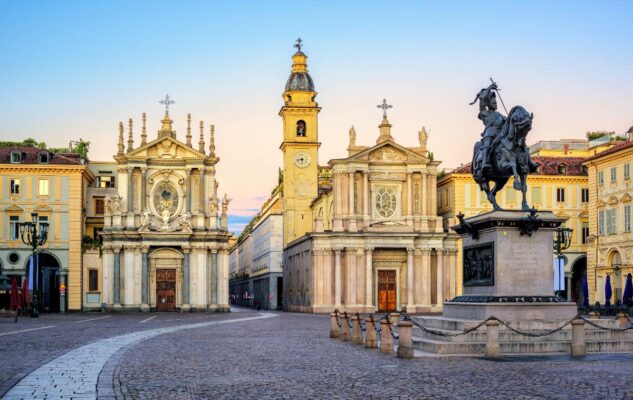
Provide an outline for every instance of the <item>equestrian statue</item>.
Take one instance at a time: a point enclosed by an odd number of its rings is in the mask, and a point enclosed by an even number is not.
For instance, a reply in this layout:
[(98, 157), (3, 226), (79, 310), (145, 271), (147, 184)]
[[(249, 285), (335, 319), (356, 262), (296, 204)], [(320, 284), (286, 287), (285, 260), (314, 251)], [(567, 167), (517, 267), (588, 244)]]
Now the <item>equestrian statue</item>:
[[(482, 139), (475, 144), (472, 164), (472, 175), (493, 206), (494, 210), (502, 210), (496, 200), (496, 194), (504, 187), (511, 177), (514, 177), (513, 188), (522, 192), (522, 210), (526, 211), (530, 209), (526, 199), (527, 183), (528, 174), (536, 171), (539, 165), (531, 160), (529, 150), (526, 144), (526, 137), (532, 126), (533, 113), (529, 113), (521, 106), (516, 106), (512, 108), (506, 117), (497, 110), (497, 97), (499, 90), (496, 83), (491, 79), (492, 84), (480, 91), (471, 105), (479, 101), (479, 112), (478, 117), (483, 123), (485, 127), (481, 135)], [(494, 182), (494, 188), (490, 188), (489, 181)]]

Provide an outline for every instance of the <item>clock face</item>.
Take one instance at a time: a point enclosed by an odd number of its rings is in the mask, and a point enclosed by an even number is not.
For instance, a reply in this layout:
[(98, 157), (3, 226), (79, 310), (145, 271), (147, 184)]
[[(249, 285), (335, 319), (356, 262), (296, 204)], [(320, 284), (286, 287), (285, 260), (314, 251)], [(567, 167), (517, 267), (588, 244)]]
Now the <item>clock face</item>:
[(295, 156), (294, 161), (297, 166), (301, 168), (304, 168), (310, 165), (310, 157), (307, 153), (303, 152), (298, 152)]

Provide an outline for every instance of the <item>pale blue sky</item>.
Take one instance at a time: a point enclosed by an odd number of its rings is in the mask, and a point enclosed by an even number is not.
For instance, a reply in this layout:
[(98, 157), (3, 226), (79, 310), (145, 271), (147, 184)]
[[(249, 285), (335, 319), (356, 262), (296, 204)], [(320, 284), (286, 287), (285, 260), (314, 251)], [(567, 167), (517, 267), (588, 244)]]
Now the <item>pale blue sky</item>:
[(176, 101), (171, 113), (180, 136), (184, 135), (186, 113), (216, 125), (220, 188), (233, 198), (232, 213), (250, 216), (275, 185), (280, 161), (281, 121), (277, 115), (296, 37), (302, 36), (322, 111), (320, 117), (321, 163), (345, 155), (348, 127), (355, 124), (360, 145), (374, 143), (381, 113), (375, 107), (384, 96), (395, 107), (389, 112), (396, 141), (412, 147), (422, 126), (430, 127), (429, 147), (447, 168), (470, 160), (472, 145), (482, 130), (474, 108), (467, 105), (491, 75), (498, 81), (507, 107), (520, 103), (536, 115), (530, 140), (582, 137), (586, 130), (626, 130), (633, 122), (633, 37), (631, 21), (633, 2), (536, 1), (524, 2), (458, 1), (454, 2), (224, 1), (0, 1), (0, 139), (21, 139), (30, 136), (58, 147), (77, 137), (92, 141), (91, 159), (109, 160), (116, 151), (117, 122), (132, 117), (139, 128), (141, 112), (147, 112), (150, 139), (156, 134), (162, 110), (157, 101), (168, 92)]

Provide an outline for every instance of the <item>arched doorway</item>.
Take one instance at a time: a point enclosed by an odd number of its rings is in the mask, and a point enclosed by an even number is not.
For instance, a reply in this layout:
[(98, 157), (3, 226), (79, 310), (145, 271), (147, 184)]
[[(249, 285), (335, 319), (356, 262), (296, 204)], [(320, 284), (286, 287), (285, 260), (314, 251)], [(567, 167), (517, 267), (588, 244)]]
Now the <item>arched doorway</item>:
[(47, 252), (41, 252), (36, 256), (37, 260), (39, 273), (38, 275), (41, 300), (41, 312), (60, 312), (60, 306), (59, 277), (60, 266), (59, 262), (55, 256)]
[(587, 272), (587, 260), (585, 256), (583, 256), (577, 259), (576, 259), (571, 268), (571, 288), (570, 286), (571, 294), (571, 301), (575, 301), (577, 305), (581, 306), (584, 302), (583, 291), (583, 280), (585, 279)]
[(184, 257), (182, 253), (172, 248), (160, 248), (153, 251), (149, 254), (149, 296), (150, 308), (159, 311), (174, 311), (181, 306), (182, 302), (181, 286), (182, 284), (182, 265)]
[(609, 258), (609, 265), (612, 270), (611, 281), (613, 296), (611, 299), (611, 304), (614, 304), (617, 300), (622, 298), (622, 286), (621, 277), (622, 259), (620, 254), (618, 250), (615, 250), (610, 253)]

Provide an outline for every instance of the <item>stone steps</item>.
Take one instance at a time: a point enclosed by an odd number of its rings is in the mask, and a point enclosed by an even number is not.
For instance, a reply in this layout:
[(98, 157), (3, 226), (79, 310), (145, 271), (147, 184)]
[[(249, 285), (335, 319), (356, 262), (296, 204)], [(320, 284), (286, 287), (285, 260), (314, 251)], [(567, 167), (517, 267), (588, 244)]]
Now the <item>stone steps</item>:
[[(413, 337), (413, 348), (423, 352), (441, 355), (457, 354), (470, 355), (484, 355), (487, 339), (485, 326), (465, 335), (453, 336), (444, 336), (432, 334), (414, 326)], [(571, 340), (571, 324), (559, 331), (550, 335), (539, 337), (530, 337), (517, 334), (500, 324), (499, 329), (499, 343), (502, 354), (528, 354), (569, 353)], [(585, 329), (586, 349), (588, 353), (608, 353), (628, 351), (633, 351), (633, 330), (622, 332), (605, 331), (586, 324)], [(425, 327), (447, 334), (461, 333), (465, 329), (471, 328), (478, 325), (480, 321), (454, 319), (439, 317), (413, 317), (416, 321)], [(539, 333), (560, 327), (565, 321), (513, 321), (511, 327), (526, 332)], [(604, 327), (617, 328), (619, 323), (615, 320), (598, 319), (591, 321)]]

